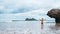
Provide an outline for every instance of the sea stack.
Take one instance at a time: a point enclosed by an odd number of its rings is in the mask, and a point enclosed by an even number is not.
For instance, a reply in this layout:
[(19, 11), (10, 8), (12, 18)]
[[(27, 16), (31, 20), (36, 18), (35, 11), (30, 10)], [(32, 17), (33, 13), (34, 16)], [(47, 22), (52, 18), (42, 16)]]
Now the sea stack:
[(52, 9), (48, 11), (47, 15), (52, 18), (55, 18), (55, 22), (58, 23), (60, 23), (60, 9)]

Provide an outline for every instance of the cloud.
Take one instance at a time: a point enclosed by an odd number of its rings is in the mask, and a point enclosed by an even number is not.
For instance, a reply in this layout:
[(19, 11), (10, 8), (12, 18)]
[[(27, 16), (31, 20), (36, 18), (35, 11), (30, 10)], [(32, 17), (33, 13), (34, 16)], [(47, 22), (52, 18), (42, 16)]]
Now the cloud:
[[(0, 3), (0, 8), (2, 11), (2, 12), (6, 14), (6, 13), (10, 14), (8, 13), (15, 13), (28, 12), (30, 9), (30, 11), (36, 9), (40, 8), (43, 9), (44, 9), (57, 8), (59, 8), (60, 6), (59, 4), (60, 2), (59, 3), (60, 0), (1, 0)], [(3, 12), (3, 10), (4, 10), (4, 11)]]
[[(48, 12), (48, 10), (52, 9), (52, 8), (60, 8), (60, 0), (2, 0), (0, 1), (0, 21), (1, 19), (12, 20), (12, 19), (25, 19), (26, 17), (29, 17), (30, 18), (31, 17), (31, 18), (33, 17), (38, 19), (40, 19), (41, 17), (44, 17), (44, 18), (50, 18), (46, 16), (43, 16), (46, 15), (47, 12)], [(44, 15), (43, 14), (44, 14)]]
[[(15, 13), (16, 13), (20, 12), (18, 13), (23, 12), (30, 10), (33, 10), (37, 8), (38, 8), (38, 7), (41, 2), (40, 2), (36, 0), (3, 0), (3, 2), (1, 2), (1, 7), (2, 5), (1, 9), (2, 8), (1, 10), (5, 10), (1, 12), (6, 13), (12, 13), (10, 12)], [(26, 11), (22, 11), (22, 9), (24, 10)], [(15, 10), (16, 10), (16, 11), (15, 12)]]
[(11, 12), (11, 13), (15, 13), (13, 14), (18, 13), (22, 13), (34, 10), (38, 9), (39, 7), (34, 6), (28, 7), (30, 6), (24, 6), (22, 7), (17, 9)]
[(34, 11), (30, 11), (22, 13), (10, 14), (0, 14), (0, 21), (6, 21), (19, 20), (25, 20), (27, 18), (34, 18), (38, 20), (41, 20), (39, 19), (43, 18), (47, 20), (55, 20), (51, 18), (50, 19), (47, 15), (46, 17), (45, 11), (44, 14), (42, 14), (43, 12), (40, 10), (32, 10)]

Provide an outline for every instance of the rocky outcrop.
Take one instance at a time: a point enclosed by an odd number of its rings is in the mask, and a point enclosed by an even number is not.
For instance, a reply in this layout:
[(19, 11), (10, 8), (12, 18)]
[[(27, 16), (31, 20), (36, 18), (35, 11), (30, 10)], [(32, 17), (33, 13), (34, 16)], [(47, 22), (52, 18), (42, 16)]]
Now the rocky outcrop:
[(60, 23), (60, 9), (52, 9), (48, 11), (47, 15), (52, 18), (55, 18), (56, 23)]
[(38, 21), (34, 18), (26, 18), (25, 21)]

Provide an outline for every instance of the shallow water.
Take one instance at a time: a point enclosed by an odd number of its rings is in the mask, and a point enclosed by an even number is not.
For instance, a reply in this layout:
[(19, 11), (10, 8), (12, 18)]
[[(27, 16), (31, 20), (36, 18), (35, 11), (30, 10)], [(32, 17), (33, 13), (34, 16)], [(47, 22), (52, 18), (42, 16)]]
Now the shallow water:
[(56, 27), (55, 24), (56, 23), (48, 23), (44, 22), (43, 26), (40, 22), (41, 21), (17, 21), (19, 22), (16, 21), (14, 22), (0, 22), (0, 34), (60, 34), (60, 27)]

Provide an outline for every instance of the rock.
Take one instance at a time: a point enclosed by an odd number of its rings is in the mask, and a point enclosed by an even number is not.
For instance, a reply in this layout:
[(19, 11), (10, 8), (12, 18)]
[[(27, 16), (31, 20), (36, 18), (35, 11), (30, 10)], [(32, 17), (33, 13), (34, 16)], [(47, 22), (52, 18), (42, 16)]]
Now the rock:
[(38, 21), (34, 18), (26, 18), (25, 21)]
[(48, 11), (47, 15), (52, 18), (55, 18), (56, 23), (60, 23), (60, 9), (50, 9), (52, 10)]

